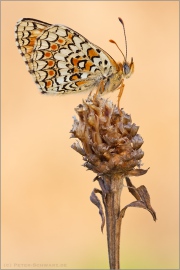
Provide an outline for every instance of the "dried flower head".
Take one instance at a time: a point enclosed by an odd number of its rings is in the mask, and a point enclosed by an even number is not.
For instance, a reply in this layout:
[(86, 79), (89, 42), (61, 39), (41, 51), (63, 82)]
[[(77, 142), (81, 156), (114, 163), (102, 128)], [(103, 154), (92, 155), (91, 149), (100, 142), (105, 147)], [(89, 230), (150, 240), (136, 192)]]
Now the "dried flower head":
[[(136, 207), (145, 209), (150, 212), (154, 220), (156, 220), (156, 214), (151, 206), (149, 193), (144, 185), (137, 188), (131, 183), (129, 176), (139, 176), (144, 174), (148, 171), (141, 169), (141, 160), (144, 154), (141, 148), (143, 141), (141, 136), (137, 134), (139, 127), (132, 123), (131, 116), (127, 114), (121, 109), (120, 109), (109, 100), (104, 98), (100, 95), (94, 94), (81, 104), (75, 110), (80, 118), (78, 120), (75, 116), (70, 138), (79, 138), (71, 147), (83, 156), (85, 161), (84, 166), (98, 175), (93, 179), (98, 181), (100, 189), (94, 188), (90, 197), (91, 202), (98, 207), (102, 222), (101, 227), (102, 232), (106, 221), (109, 261), (110, 269), (120, 269), (119, 253), (121, 224), (127, 208), (132, 207)], [(120, 201), (124, 178), (125, 178), (129, 192), (137, 199), (121, 209), (120, 206)], [(104, 209), (97, 195), (101, 195)]]
[(126, 114), (121, 108), (121, 110), (109, 100), (101, 97), (103, 96), (94, 94), (93, 96), (89, 96), (88, 99), (78, 106), (75, 110), (79, 117), (79, 121), (75, 116), (72, 129), (70, 132), (72, 133), (71, 138), (77, 138), (81, 141), (82, 147), (78, 141), (73, 144), (72, 148), (82, 155), (85, 161), (84, 166), (99, 175), (119, 174), (123, 177), (130, 176), (138, 176), (146, 173), (148, 171), (140, 169), (141, 165), (141, 160), (144, 154), (141, 148), (143, 141), (142, 137), (138, 134), (137, 134), (139, 127), (132, 123), (131, 115)]

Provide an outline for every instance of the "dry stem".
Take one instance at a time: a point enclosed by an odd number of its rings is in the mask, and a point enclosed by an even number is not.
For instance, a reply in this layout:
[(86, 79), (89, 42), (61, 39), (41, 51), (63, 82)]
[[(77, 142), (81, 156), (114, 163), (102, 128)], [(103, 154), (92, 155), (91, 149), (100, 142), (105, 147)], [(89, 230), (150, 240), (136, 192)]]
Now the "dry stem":
[(105, 207), (106, 221), (107, 235), (108, 247), (109, 261), (110, 269), (120, 269), (120, 238), (121, 222), (122, 218), (120, 218), (120, 199), (121, 193), (123, 186), (123, 180), (122, 176), (121, 176), (117, 174), (109, 176), (105, 175), (104, 178), (105, 187), (107, 191), (106, 195), (104, 197), (103, 202)]

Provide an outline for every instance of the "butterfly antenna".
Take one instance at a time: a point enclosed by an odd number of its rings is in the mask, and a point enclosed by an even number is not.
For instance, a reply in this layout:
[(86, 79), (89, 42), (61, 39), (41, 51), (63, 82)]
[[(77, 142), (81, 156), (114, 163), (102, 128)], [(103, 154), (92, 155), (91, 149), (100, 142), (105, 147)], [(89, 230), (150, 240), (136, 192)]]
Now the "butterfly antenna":
[(114, 40), (109, 40), (109, 42), (114, 43), (120, 51), (121, 52), (123, 56), (125, 61), (126, 61), (125, 55), (124, 54), (117, 44)]
[(121, 23), (123, 27), (125, 41), (126, 51), (126, 57), (124, 54), (117, 44), (114, 40), (109, 40), (110, 42), (115, 44), (118, 48), (122, 54), (124, 58), (124, 59), (126, 63), (127, 55), (127, 42), (125, 28), (123, 20), (120, 18), (118, 18)]
[(126, 35), (125, 28), (123, 20), (119, 17), (120, 18), (118, 18), (121, 23), (123, 27), (124, 35), (125, 39), (126, 53), (126, 60), (127, 58), (127, 42)]

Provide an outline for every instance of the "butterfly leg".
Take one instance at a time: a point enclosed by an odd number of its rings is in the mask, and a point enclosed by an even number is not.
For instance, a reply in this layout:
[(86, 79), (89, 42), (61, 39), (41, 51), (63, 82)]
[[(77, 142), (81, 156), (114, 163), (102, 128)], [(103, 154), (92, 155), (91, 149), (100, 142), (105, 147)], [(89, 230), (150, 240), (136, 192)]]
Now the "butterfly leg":
[(123, 93), (124, 87), (125, 86), (123, 82), (123, 80), (119, 88), (117, 89), (119, 89), (118, 100), (117, 104), (119, 109), (120, 109), (120, 100)]
[[(99, 92), (102, 93), (105, 91), (103, 90), (99, 90), (102, 89), (104, 87), (103, 82), (102, 80), (97, 87), (95, 94), (95, 99), (96, 97), (99, 93)], [(90, 97), (94, 89), (92, 89), (89, 94), (88, 97)]]
[(98, 93), (102, 94), (104, 91), (104, 82), (105, 81), (101, 80), (98, 86), (96, 91), (96, 95), (100, 94)]
[[(101, 80), (98, 86), (94, 95), (94, 99), (96, 99), (96, 98), (99, 93), (102, 94), (104, 91), (104, 82), (105, 81)], [(91, 90), (91, 92), (92, 92), (92, 91)]]

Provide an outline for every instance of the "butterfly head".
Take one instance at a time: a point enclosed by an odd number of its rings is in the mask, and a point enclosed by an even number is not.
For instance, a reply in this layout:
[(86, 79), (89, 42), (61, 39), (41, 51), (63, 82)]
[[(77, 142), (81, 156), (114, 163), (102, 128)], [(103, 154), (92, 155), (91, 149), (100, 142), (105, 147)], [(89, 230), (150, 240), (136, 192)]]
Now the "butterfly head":
[(133, 72), (134, 70), (134, 65), (133, 58), (131, 58), (131, 62), (130, 63), (125, 60), (123, 63), (122, 67), (123, 71), (122, 70), (124, 78), (129, 78)]

